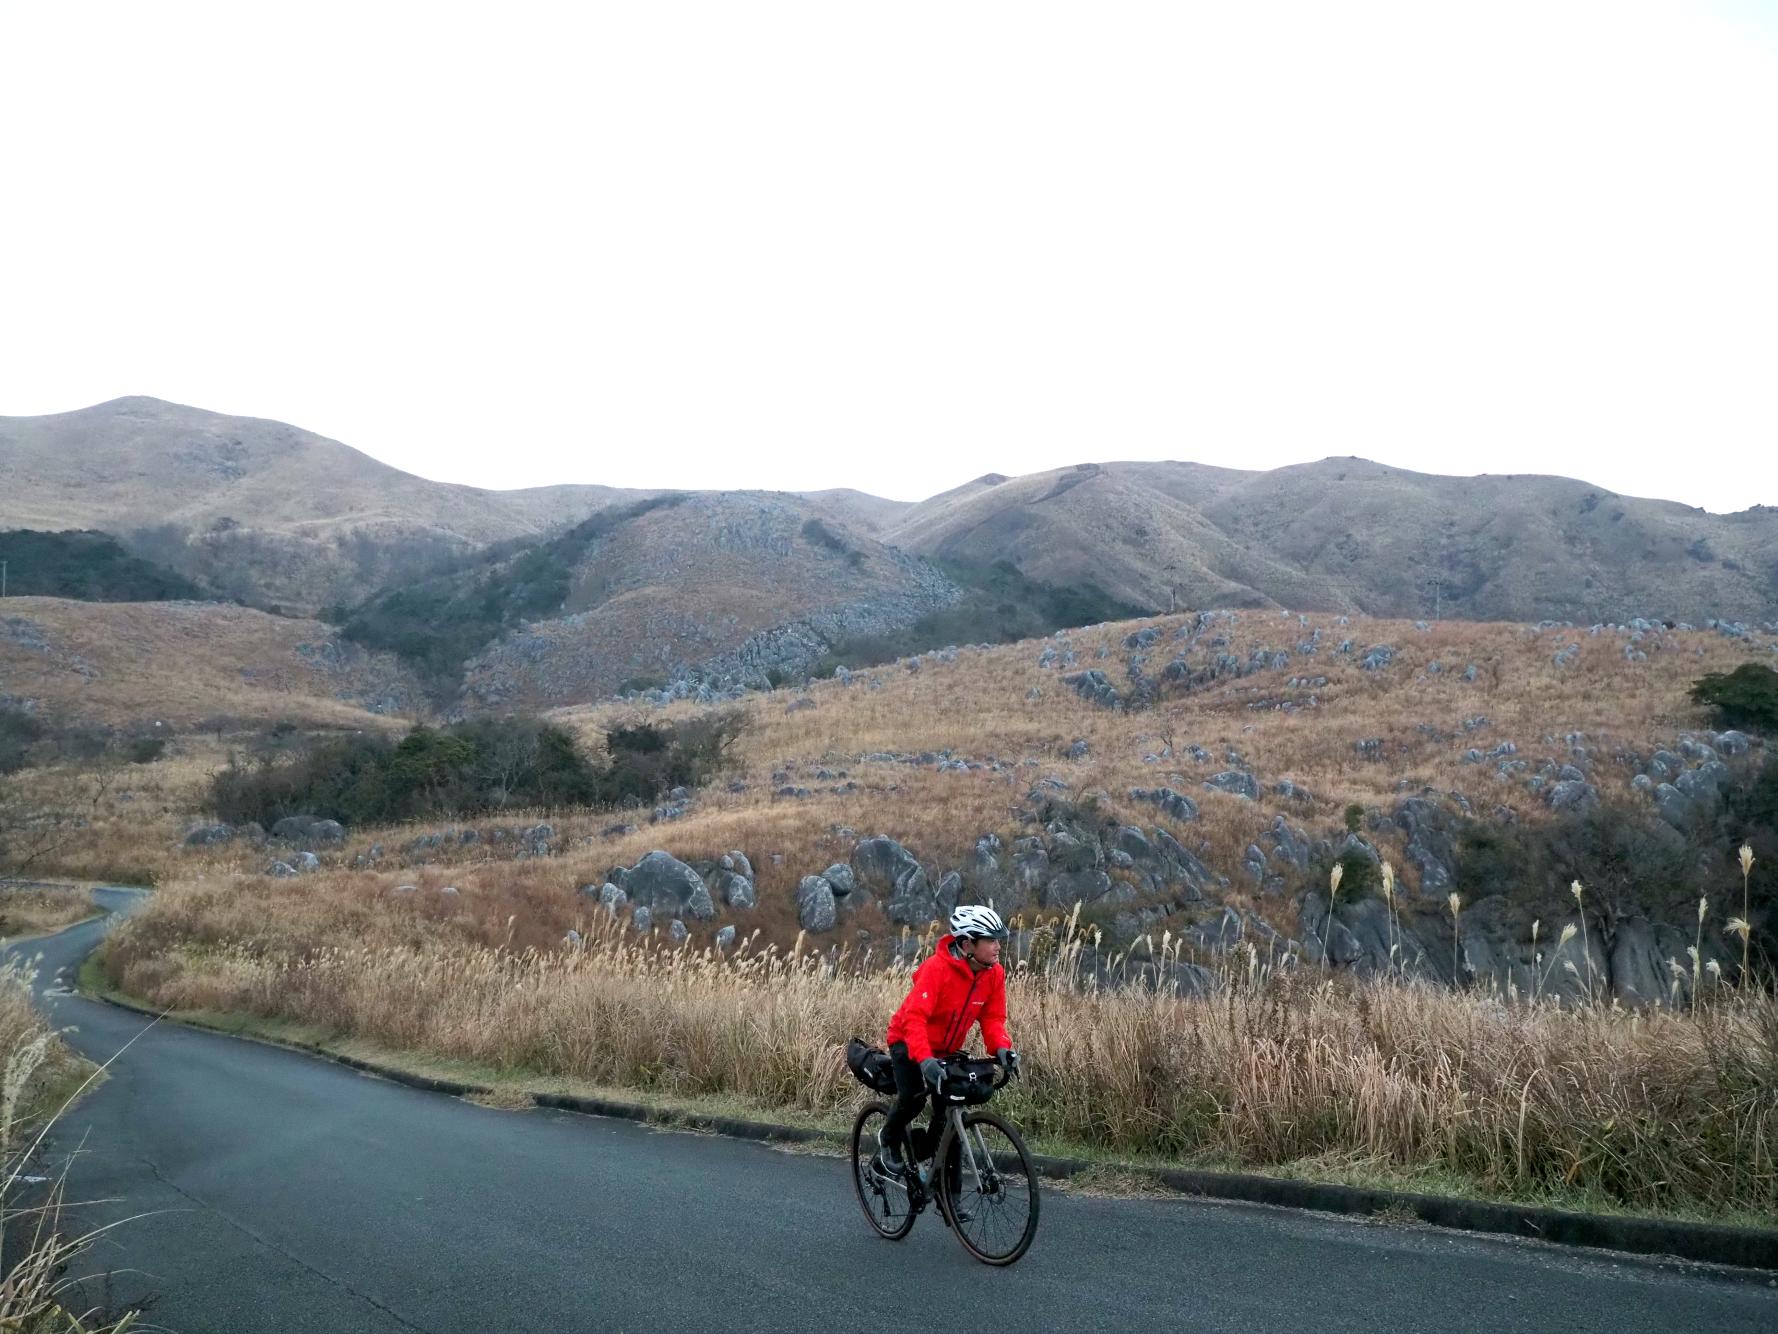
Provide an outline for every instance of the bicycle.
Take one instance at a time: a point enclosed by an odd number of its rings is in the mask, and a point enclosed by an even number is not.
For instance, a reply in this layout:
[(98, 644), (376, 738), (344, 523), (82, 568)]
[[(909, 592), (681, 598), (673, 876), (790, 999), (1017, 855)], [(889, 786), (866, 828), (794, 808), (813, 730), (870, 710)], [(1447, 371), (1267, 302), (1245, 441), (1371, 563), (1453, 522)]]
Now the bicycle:
[[(1018, 1130), (1000, 1116), (979, 1108), (1013, 1077), (996, 1062), (957, 1054), (942, 1057), (946, 1073), (936, 1096), (946, 1111), (942, 1129), (924, 1157), (917, 1157), (913, 1146), (928, 1134), (910, 1125), (904, 1177), (885, 1172), (878, 1158), (879, 1134), (892, 1104), (875, 1100), (859, 1110), (850, 1138), (854, 1188), (861, 1208), (874, 1230), (889, 1240), (904, 1240), (928, 1203), (936, 1202), (942, 1217), (969, 1255), (994, 1267), (1010, 1265), (1026, 1254), (1036, 1234), (1041, 1200), (1035, 1166)], [(862, 1082), (879, 1093), (895, 1088), (886, 1053), (872, 1051), (852, 1066)]]

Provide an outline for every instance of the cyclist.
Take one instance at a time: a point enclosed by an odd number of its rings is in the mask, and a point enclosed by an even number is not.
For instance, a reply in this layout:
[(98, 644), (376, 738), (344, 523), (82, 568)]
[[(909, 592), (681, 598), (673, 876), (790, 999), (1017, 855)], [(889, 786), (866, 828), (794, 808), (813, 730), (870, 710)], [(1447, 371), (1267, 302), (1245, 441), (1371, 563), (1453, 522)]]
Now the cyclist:
[[(979, 1022), (986, 1046), (1009, 1073), (1018, 1070), (1019, 1057), (1006, 1028), (1005, 972), (998, 959), (1007, 931), (1000, 917), (991, 908), (971, 905), (958, 908), (949, 915), (949, 933), (938, 940), (932, 955), (914, 973), (910, 992), (889, 1023), (887, 1039), (899, 1097), (879, 1136), (879, 1158), (884, 1171), (899, 1177), (906, 1172), (906, 1132), (924, 1104), (942, 1085), (945, 1069), (938, 1055), (961, 1051), (972, 1028)], [(943, 1106), (934, 1095), (923, 1155), (931, 1152), (944, 1125)]]

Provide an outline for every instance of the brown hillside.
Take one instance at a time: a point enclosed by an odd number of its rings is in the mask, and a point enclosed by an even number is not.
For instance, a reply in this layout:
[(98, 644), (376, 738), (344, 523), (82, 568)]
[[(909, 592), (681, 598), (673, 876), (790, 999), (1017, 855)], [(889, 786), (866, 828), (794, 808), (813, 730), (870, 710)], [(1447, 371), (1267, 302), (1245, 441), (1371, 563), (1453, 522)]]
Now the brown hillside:
[[(753, 730), (741, 740), (747, 793), (708, 793), (682, 822), (643, 829), (590, 860), (664, 846), (685, 857), (740, 847), (768, 867), (783, 853), (782, 868), (761, 872), (787, 902), (798, 881), (844, 855), (831, 829), (891, 834), (938, 870), (967, 868), (978, 836), (1020, 832), (1007, 814), (1042, 778), (1058, 778), (1063, 793), (1101, 792), (1121, 820), (1154, 826), (1155, 809), (1130, 798), (1131, 789), (1171, 786), (1200, 805), (1200, 819), (1169, 826), (1266, 913), (1285, 907), (1241, 886), (1241, 862), (1281, 815), (1317, 835), (1334, 833), (1352, 802), (1386, 814), (1406, 792), (1455, 793), (1484, 815), (1502, 807), (1530, 823), (1550, 818), (1549, 781), (1532, 790), (1542, 765), (1571, 763), (1582, 745), (1587, 777), (1602, 798), (1630, 798), (1639, 760), (1707, 723), (1707, 714), (1685, 698), (1692, 680), (1752, 658), (1778, 662), (1778, 634), (1738, 640), (1711, 632), (1588, 633), (1499, 623), (1413, 623), (1247, 611), (1217, 622), (1188, 654), (1194, 664), (1224, 652), (1250, 663), (1260, 649), (1289, 660), (1162, 698), (1146, 711), (1109, 710), (1085, 699), (1062, 679), (1084, 669), (1101, 669), (1116, 689), (1130, 691), (1128, 636), (1148, 626), (1159, 630), (1144, 669), (1152, 676), (1176, 652), (1189, 616), (1097, 627), (1043, 641), (924, 658), (797, 693), (775, 692), (752, 706)], [(1236, 767), (1252, 773), (1260, 791), (1253, 801), (1208, 790), (1204, 781)], [(608, 705), (563, 714), (591, 736), (626, 710)], [(1420, 878), (1396, 831), (1379, 839), (1415, 891)], [(1511, 741), (1523, 766), (1502, 777), (1501, 760), (1469, 758)], [(1362, 658), (1379, 643), (1397, 649), (1387, 666), (1365, 671)], [(1288, 779), (1310, 795), (1281, 795), (1276, 785)], [(785, 786), (807, 788), (805, 798), (773, 795)], [(940, 769), (946, 755), (969, 763), (968, 769)], [(1075, 741), (1087, 742), (1083, 758), (1069, 758)], [(1578, 644), (1566, 666), (1554, 659)]]
[(1755, 509), (1723, 517), (1668, 502), (1623, 497), (1570, 479), (1534, 476), (1454, 478), (1408, 472), (1356, 459), (1330, 459), (1258, 474), (1173, 462), (1092, 464), (1009, 479), (992, 475), (918, 505), (885, 533), (885, 539), (918, 554), (978, 561), (1010, 558), (1032, 577), (1063, 584), (1092, 581), (1120, 599), (1164, 611), (1173, 606), (1231, 605), (1496, 620), (1623, 620), (1638, 616), (1765, 621), (1778, 615), (1778, 510)]
[[(342, 885), (373, 900), (435, 862), (430, 878), (462, 889), (450, 911), (504, 929), (515, 913), (518, 944), (550, 945), (595, 908), (575, 890), (659, 848), (691, 862), (743, 850), (758, 873), (759, 907), (691, 925), (706, 936), (728, 923), (787, 944), (796, 936), (798, 882), (848, 858), (859, 838), (883, 833), (905, 844), (937, 883), (948, 871), (971, 872), (980, 838), (999, 837), (1003, 875), (1017, 839), (1048, 834), (1029, 822), (1033, 792), (1073, 802), (1096, 793), (1107, 820), (1182, 841), (1217, 880), (1194, 905), (1113, 896), (1092, 906), (1106, 928), (1187, 931), (1249, 911), (1299, 940), (1298, 897), (1309, 873), (1282, 860), (1275, 835), (1281, 819), (1299, 840), (1342, 840), (1348, 806), (1363, 808), (1365, 837), (1397, 867), (1404, 896), (1402, 916), (1434, 940), (1449, 929), (1445, 894), (1456, 889), (1489, 941), (1520, 948), (1531, 920), (1566, 921), (1567, 874), (1509, 887), (1434, 883), (1412, 847), (1400, 804), (1413, 797), (1451, 814), (1463, 805), (1495, 826), (1536, 826), (1553, 818), (1561, 765), (1577, 766), (1599, 801), (1629, 801), (1653, 818), (1655, 799), (1634, 784), (1659, 751), (1682, 752), (1709, 720), (1685, 695), (1697, 676), (1777, 653), (1778, 638), (1739, 639), (1704, 631), (1579, 632), (1495, 623), (1413, 623), (1245, 612), (1219, 614), (1192, 640), (1193, 616), (1102, 626), (1038, 642), (930, 655), (869, 674), (749, 697), (736, 770), (658, 823), (647, 812), (550, 812), (558, 856), (513, 862), (486, 840), (466, 848), (406, 847), (414, 831), (359, 830), (333, 857)], [(1177, 653), (1198, 664), (1222, 654), (1264, 665), (1196, 686), (1137, 711), (1105, 709), (1063, 679), (1089, 668), (1126, 694), (1135, 653), (1149, 677)], [(637, 716), (636, 706), (611, 703), (557, 714), (596, 745), (608, 726)], [(264, 863), (258, 848), (177, 854), (165, 877), (205, 862), (253, 875)], [(844, 924), (832, 940), (893, 939), (899, 930), (872, 905)], [(1013, 911), (1054, 911), (1059, 904), (1003, 879), (987, 892)], [(1697, 880), (1672, 885), (1665, 926), (1694, 921)], [(1133, 793), (1167, 787), (1191, 800), (1198, 812), (1184, 820)], [(1207, 785), (1231, 770), (1252, 776), (1251, 800)], [(375, 843), (390, 851), (366, 870), (345, 869)], [(1379, 643), (1396, 649), (1391, 661), (1367, 671), (1362, 662)], [(1245, 869), (1255, 846), (1268, 853), (1264, 883)], [(1719, 913), (1705, 938), (1717, 955), (1727, 955)], [(1066, 867), (1059, 845), (1049, 847), (1049, 877)], [(664, 716), (688, 716), (699, 706), (678, 702)], [(1152, 645), (1127, 647), (1139, 632), (1151, 632)], [(1132, 873), (1109, 867), (1114, 887)]]
[(807, 671), (837, 638), (893, 632), (956, 596), (949, 584), (928, 567), (831, 517), (832, 507), (783, 493), (701, 493), (630, 520), (593, 544), (574, 571), (563, 616), (522, 626), (468, 665), (465, 700), (475, 708), (552, 708), (611, 695), (628, 685), (657, 684), (694, 674), (712, 684), (765, 684), (768, 671)]
[(891, 500), (848, 488), (835, 488), (825, 490), (797, 493), (798, 497), (815, 507), (817, 513), (863, 533), (877, 535), (900, 520), (913, 506), (913, 502)]
[(391, 658), (339, 642), (324, 623), (276, 617), (232, 605), (208, 603), (97, 603), (45, 598), (8, 598), (0, 602), (0, 700), (26, 705), (56, 723), (125, 725), (158, 721), (180, 730), (207, 720), (254, 722), (285, 720), (312, 726), (362, 726), (380, 714), (397, 714), (414, 706), (418, 696), (407, 673)]
[(125, 539), (156, 529), (148, 551), (156, 558), (209, 580), (224, 592), (309, 609), (362, 594), (365, 579), (385, 576), (406, 554), (431, 555), (533, 534), (576, 520), (628, 493), (601, 486), (563, 486), (501, 492), (429, 481), (378, 462), (346, 445), (282, 423), (220, 414), (136, 396), (52, 416), (0, 418), (0, 463), (8, 481), (0, 500), (0, 527), (97, 529)]

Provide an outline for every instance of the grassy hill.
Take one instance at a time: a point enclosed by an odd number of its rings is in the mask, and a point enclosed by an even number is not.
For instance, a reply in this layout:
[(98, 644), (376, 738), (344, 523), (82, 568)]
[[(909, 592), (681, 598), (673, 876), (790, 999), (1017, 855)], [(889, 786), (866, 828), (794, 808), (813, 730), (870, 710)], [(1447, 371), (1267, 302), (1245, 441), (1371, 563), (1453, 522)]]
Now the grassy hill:
[(360, 595), (367, 584), (405, 576), (439, 556), (577, 521), (626, 493), (602, 486), (561, 486), (500, 492), (429, 481), (378, 462), (345, 445), (283, 423), (221, 414), (136, 396), (68, 413), (37, 417), (0, 417), (0, 460), (10, 481), (0, 500), (0, 524), (38, 529), (81, 528), (108, 531), (155, 558), (234, 596), (306, 610)]
[(820, 511), (813, 503), (779, 492), (682, 495), (600, 515), (550, 546), (535, 548), (500, 578), (511, 587), (521, 566), (526, 587), (541, 587), (538, 558), (548, 552), (550, 608), (527, 595), (525, 620), (467, 663), (464, 700), (476, 709), (545, 708), (599, 699), (627, 688), (657, 686), (689, 677), (724, 690), (799, 675), (818, 665), (835, 643), (870, 634), (894, 640), (925, 614), (953, 603), (959, 592), (941, 573)]
[(120, 726), (156, 722), (177, 730), (212, 722), (228, 726), (286, 720), (302, 726), (359, 727), (415, 707), (422, 699), (411, 674), (392, 658), (342, 642), (332, 628), (318, 622), (277, 617), (233, 605), (189, 602), (95, 603), (53, 598), (9, 597), (0, 603), (0, 701), (28, 708), (53, 723)]
[[(1301, 914), (1305, 893), (1321, 892), (1351, 830), (1398, 871), (1401, 921), (1450, 950), (1449, 892), (1464, 897), (1463, 931), (1520, 950), (1531, 920), (1566, 921), (1569, 881), (1584, 878), (1622, 914), (1670, 927), (1692, 921), (1698, 889), (1740, 898), (1729, 843), (1773, 816), (1730, 819), (1702, 797), (1684, 833), (1664, 824), (1649, 773), (1670, 762), (1663, 782), (1706, 768), (1709, 716), (1686, 697), (1696, 677), (1773, 654), (1778, 639), (1651, 627), (1599, 633), (1492, 622), (1430, 624), (1238, 611), (1101, 626), (1003, 647), (936, 653), (873, 672), (747, 697), (748, 726), (734, 750), (739, 768), (657, 824), (638, 813), (551, 812), (560, 855), (514, 864), (484, 844), (415, 855), (448, 864), (468, 911), (502, 921), (516, 912), (520, 941), (553, 942), (588, 909), (570, 890), (658, 848), (697, 862), (740, 848), (757, 868), (759, 908), (690, 925), (703, 934), (730, 922), (788, 944), (797, 932), (799, 882), (850, 856), (859, 838), (882, 833), (902, 842), (936, 884), (952, 871), (1014, 911), (1043, 913), (1063, 890), (1019, 885), (1013, 851), (1030, 838), (1045, 882), (1091, 868), (1106, 873), (1088, 915), (1120, 940), (1131, 928), (1178, 935), (1249, 914), (1300, 943), (1320, 928)], [(1196, 897), (1156, 889), (1109, 854), (1126, 826), (1153, 842), (1162, 829), (1202, 864)], [(613, 703), (555, 712), (593, 746), (637, 707)], [(880, 900), (846, 919), (834, 940), (895, 938)], [(1764, 755), (1756, 741), (1743, 753), (1722, 752), (1724, 790), (1751, 779)], [(1737, 953), (1718, 911), (1704, 940), (1708, 958)], [(350, 880), (365, 891), (415, 874), (401, 857), (375, 876)], [(399, 841), (391, 832), (364, 830), (341, 855)], [(1105, 708), (1103, 694), (1083, 672), (1096, 672), (1133, 707)], [(978, 877), (983, 839), (1000, 840), (994, 875)], [(1345, 891), (1356, 900), (1379, 892), (1354, 866)], [(1611, 842), (1613, 828), (1651, 839), (1640, 851)], [(1755, 838), (1762, 855), (1778, 860), (1778, 828)], [(253, 854), (216, 853), (222, 864), (254, 871)], [(684, 701), (649, 716), (690, 717), (701, 708)], [(1057, 830), (1100, 850), (1071, 853)]]
[(930, 557), (978, 561), (1009, 558), (1029, 577), (1061, 585), (1090, 579), (1118, 599), (1158, 611), (1178, 606), (1266, 606), (1415, 618), (1440, 616), (1482, 620), (1624, 620), (1637, 616), (1769, 620), (1778, 615), (1778, 510), (1762, 507), (1723, 517), (1669, 502), (1628, 498), (1563, 477), (1446, 477), (1415, 473), (1350, 457), (1258, 473), (1171, 462), (1105, 463), (1009, 478), (994, 474), (919, 504), (883, 533), (885, 540)]

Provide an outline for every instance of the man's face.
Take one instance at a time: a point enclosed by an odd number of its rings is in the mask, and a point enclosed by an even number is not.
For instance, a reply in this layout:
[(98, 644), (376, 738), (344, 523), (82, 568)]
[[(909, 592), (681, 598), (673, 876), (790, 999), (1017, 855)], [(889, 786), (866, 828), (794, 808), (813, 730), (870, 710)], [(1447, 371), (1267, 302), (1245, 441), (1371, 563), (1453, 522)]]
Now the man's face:
[(977, 939), (969, 942), (969, 952), (976, 961), (985, 966), (990, 966), (998, 962), (1001, 950), (1001, 942), (997, 939)]

